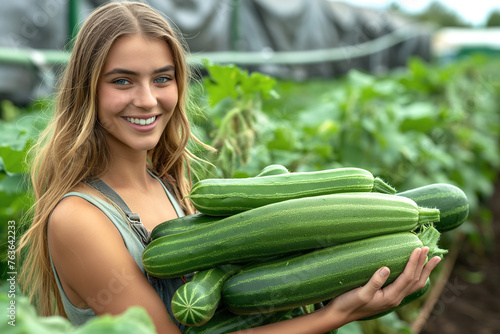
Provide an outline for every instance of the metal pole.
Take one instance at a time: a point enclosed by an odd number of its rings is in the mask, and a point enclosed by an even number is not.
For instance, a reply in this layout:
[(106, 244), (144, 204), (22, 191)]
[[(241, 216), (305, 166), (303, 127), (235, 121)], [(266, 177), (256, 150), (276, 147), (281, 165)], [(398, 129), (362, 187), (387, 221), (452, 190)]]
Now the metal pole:
[(239, 19), (240, 21), (240, 7), (241, 5), (240, 0), (232, 0), (231, 4), (230, 25), (230, 49), (233, 51), (238, 51), (241, 49), (240, 42)]
[(79, 0), (69, 0), (68, 7), (68, 37), (69, 41), (73, 40), (73, 39), (76, 35), (78, 31), (79, 17)]

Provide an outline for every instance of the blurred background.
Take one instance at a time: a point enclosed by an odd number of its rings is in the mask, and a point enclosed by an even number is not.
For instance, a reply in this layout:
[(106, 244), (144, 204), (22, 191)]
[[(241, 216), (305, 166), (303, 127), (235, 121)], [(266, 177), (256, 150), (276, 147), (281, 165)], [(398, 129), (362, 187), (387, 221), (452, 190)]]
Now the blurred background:
[[(201, 139), (220, 150), (218, 154), (210, 155), (193, 146), (193, 151), (213, 162), (217, 169), (199, 169), (196, 177), (252, 177), (268, 164), (282, 164), (292, 171), (306, 171), (349, 166), (364, 168), (388, 181), (400, 191), (438, 182), (454, 184), (466, 193), (470, 203), (469, 219), (457, 229), (443, 234), (440, 243), (451, 251), (433, 275), (430, 291), (417, 301), (377, 320), (351, 323), (338, 333), (500, 333), (500, 290), (497, 285), (500, 278), (500, 199), (498, 178), (500, 166), (500, 4), (493, 1), (460, 2), (444, 1), (382, 1), (270, 0), (148, 0), (149, 4), (161, 11), (185, 38), (190, 50), (189, 61), (196, 71), (190, 88), (194, 105), (190, 111), (194, 132)], [(69, 43), (91, 10), (109, 1), (97, 0), (18, 0), (0, 2), (0, 270), (4, 283), (7, 271), (7, 221), (16, 221), (18, 238), (29, 220), (25, 214), (32, 201), (28, 188), (26, 154), (51, 115), (56, 82), (71, 52)]]

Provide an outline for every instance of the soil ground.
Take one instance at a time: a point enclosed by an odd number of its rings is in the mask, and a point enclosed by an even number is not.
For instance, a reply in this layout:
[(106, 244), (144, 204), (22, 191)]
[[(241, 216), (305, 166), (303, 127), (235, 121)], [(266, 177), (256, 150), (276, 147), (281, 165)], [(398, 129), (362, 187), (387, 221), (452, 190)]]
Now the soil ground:
[(466, 242), (461, 249), (456, 263), (447, 283), (426, 324), (420, 334), (500, 334), (500, 182), (498, 182), (493, 196), (490, 201), (490, 206), (493, 216), (492, 230), (494, 234), (492, 248), (487, 254), (479, 255), (470, 252)]

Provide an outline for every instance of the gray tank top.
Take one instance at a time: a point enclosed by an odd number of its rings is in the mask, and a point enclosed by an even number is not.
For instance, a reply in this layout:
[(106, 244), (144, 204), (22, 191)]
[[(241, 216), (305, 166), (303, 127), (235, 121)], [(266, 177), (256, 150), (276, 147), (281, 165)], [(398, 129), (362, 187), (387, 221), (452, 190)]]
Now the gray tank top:
[[(185, 326), (177, 322), (172, 313), (171, 306), (171, 299), (176, 290), (184, 283), (181, 278), (165, 279), (160, 279), (150, 276), (145, 270), (142, 261), (142, 253), (149, 240), (150, 231), (146, 230), (138, 218), (138, 222), (131, 222), (124, 219), (123, 213), (120, 213), (114, 206), (99, 198), (84, 193), (76, 192), (69, 192), (62, 197), (74, 196), (81, 197), (101, 210), (111, 221), (119, 231), (123, 239), (127, 249), (141, 270), (155, 289), (164, 303), (171, 318), (176, 324), (182, 332)], [(82, 309), (73, 305), (67, 297), (61, 284), (49, 251), (49, 255), (52, 267), (65, 311), (69, 319), (74, 326), (80, 326), (96, 315), (92, 309)], [(177, 214), (180, 218), (185, 215), (176, 199), (160, 180), (157, 178), (161, 183)], [(116, 202), (121, 201), (126, 206), (121, 198), (111, 190), (118, 198), (114, 198), (107, 193), (108, 198), (112, 198), (114, 202), (123, 208), (123, 206)], [(132, 226), (135, 224), (140, 226)], [(126, 211), (128, 207), (123, 210)]]

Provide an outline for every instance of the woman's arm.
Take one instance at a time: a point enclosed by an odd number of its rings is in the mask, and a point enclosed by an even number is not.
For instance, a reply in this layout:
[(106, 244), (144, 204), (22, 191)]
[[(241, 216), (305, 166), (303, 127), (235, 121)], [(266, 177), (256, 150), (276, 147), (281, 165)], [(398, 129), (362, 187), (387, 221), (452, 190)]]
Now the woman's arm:
[(91, 308), (97, 315), (108, 314), (116, 315), (121, 313), (131, 306), (142, 306), (152, 318), (158, 333), (180, 333), (179, 329), (170, 319), (162, 301), (139, 268), (127, 249), (119, 232), (107, 216), (94, 206), (81, 198), (75, 197), (68, 197), (61, 201), (51, 215), (48, 228), (50, 249), (53, 261), (66, 294), (70, 300), (80, 308)]
[(246, 331), (241, 331), (237, 333), (263, 334), (267, 333), (308, 334), (320, 334), (336, 329), (350, 322), (382, 312), (398, 305), (404, 297), (424, 287), (425, 283), (431, 272), (440, 261), (440, 257), (435, 257), (426, 262), (426, 258), (429, 248), (423, 247), (422, 249), (418, 248), (413, 251), (403, 273), (392, 283), (382, 289), (381, 288), (386, 281), (390, 272), (388, 267), (381, 268), (374, 274), (366, 285), (343, 294), (335, 298), (324, 308), (307, 315), (256, 328)]

